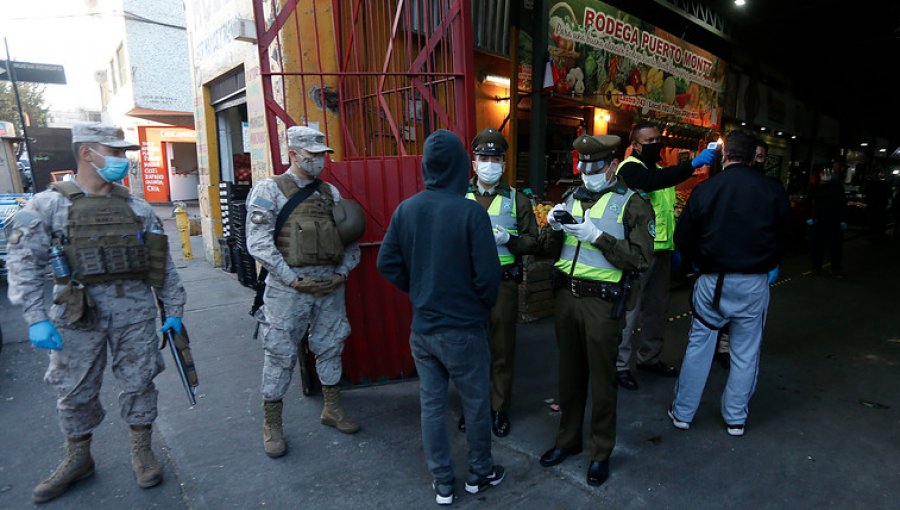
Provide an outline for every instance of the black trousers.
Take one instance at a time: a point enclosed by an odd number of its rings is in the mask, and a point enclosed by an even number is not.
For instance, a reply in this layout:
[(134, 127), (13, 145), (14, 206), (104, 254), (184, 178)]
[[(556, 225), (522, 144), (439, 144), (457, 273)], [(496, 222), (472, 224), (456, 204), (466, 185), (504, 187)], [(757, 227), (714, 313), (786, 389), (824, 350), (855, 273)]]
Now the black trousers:
[(812, 254), (811, 252), (813, 270), (817, 272), (821, 272), (824, 252), (828, 251), (830, 260), (832, 267), (832, 271), (837, 272), (842, 271), (842, 251), (843, 233), (838, 222), (827, 222), (817, 221), (812, 228)]

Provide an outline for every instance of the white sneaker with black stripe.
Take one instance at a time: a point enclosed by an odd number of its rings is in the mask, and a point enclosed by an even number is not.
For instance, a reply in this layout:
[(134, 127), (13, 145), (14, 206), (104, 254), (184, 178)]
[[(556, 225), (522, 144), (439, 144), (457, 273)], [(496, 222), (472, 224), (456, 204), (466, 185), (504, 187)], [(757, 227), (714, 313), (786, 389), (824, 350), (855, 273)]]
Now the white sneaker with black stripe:
[(465, 484), (465, 491), (471, 494), (476, 494), (492, 487), (499, 485), (503, 480), (505, 476), (505, 469), (500, 465), (495, 464), (491, 473), (487, 475), (481, 476), (474, 473), (470, 473)]
[(671, 419), (673, 426), (681, 430), (689, 430), (691, 425), (689, 422), (685, 422), (680, 420), (675, 416), (672, 408), (670, 407), (667, 411), (667, 416)]
[(739, 437), (744, 435), (744, 424), (727, 424), (727, 433), (731, 436)]

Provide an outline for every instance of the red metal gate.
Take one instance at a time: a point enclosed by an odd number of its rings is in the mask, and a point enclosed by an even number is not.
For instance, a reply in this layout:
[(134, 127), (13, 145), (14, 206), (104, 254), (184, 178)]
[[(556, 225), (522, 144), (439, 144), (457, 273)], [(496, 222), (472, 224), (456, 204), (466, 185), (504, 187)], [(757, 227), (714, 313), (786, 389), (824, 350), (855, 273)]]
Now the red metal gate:
[(381, 279), (374, 262), (391, 215), (398, 203), (423, 188), (419, 157), (426, 136), (437, 129), (449, 129), (466, 141), (474, 135), (474, 64), (470, 0), (254, 0), (267, 128), (275, 173), (284, 172), (284, 129), (295, 124), (317, 124), (337, 151), (324, 176), (339, 188), (342, 195), (359, 201), (367, 214), (367, 232), (361, 241), (362, 255), (359, 267), (352, 273), (347, 289), (347, 308), (353, 332), (344, 349), (344, 375), (354, 384), (409, 377), (415, 372), (407, 341), (411, 315), (407, 297)]

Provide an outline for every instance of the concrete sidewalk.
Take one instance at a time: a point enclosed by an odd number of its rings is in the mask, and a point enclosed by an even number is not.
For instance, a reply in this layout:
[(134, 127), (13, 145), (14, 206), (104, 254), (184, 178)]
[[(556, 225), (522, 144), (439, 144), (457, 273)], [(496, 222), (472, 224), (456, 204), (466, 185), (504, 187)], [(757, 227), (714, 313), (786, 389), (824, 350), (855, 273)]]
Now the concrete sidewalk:
[[(464, 493), (460, 484), (466, 474), (464, 436), (455, 430), (457, 404), (447, 417), (457, 461), (458, 508), (695, 508), (699, 507), (840, 508), (892, 508), (900, 498), (900, 342), (900, 322), (896, 290), (900, 285), (897, 263), (900, 247), (895, 243), (876, 250), (861, 240), (847, 243), (847, 280), (801, 277), (806, 262), (794, 258), (781, 271), (789, 280), (773, 289), (759, 382), (745, 438), (728, 437), (718, 414), (718, 401), (727, 373), (715, 366), (699, 413), (690, 432), (675, 430), (665, 416), (675, 381), (638, 373), (640, 391), (619, 393), (618, 442), (611, 462), (612, 476), (600, 489), (591, 488), (583, 481), (589, 459), (583, 453), (552, 469), (540, 468), (536, 458), (553, 443), (559, 417), (543, 401), (556, 397), (557, 353), (551, 319), (520, 326), (511, 435), (494, 441), (495, 460), (507, 467), (508, 478), (502, 485), (476, 497)], [(362, 432), (349, 437), (317, 423), (322, 397), (304, 398), (295, 383), (285, 401), (285, 425), (290, 451), (283, 459), (268, 459), (262, 451), (260, 381), (262, 349), (251, 337), (255, 324), (247, 312), (253, 294), (229, 275), (197, 259), (176, 261), (190, 296), (185, 316), (201, 381), (197, 406), (190, 407), (172, 366), (157, 378), (161, 405), (154, 443), (166, 459), (166, 481), (158, 488), (143, 491), (134, 484), (129, 465), (126, 427), (118, 416), (114, 378), (108, 372), (102, 399), (109, 415), (94, 437), (97, 474), (46, 508), (394, 508), (436, 508), (420, 442), (417, 381), (346, 390), (345, 407), (363, 423)], [(47, 356), (28, 345), (20, 313), (4, 301), (0, 317), (6, 343), (0, 359), (0, 508), (29, 508), (31, 488), (54, 468), (61, 455), (62, 436), (58, 431), (51, 390), (40, 381)], [(671, 321), (664, 353), (666, 362), (681, 362), (690, 318)], [(674, 293), (670, 310), (675, 317), (688, 310), (686, 287)], [(194, 238), (195, 253), (202, 253), (198, 238)]]

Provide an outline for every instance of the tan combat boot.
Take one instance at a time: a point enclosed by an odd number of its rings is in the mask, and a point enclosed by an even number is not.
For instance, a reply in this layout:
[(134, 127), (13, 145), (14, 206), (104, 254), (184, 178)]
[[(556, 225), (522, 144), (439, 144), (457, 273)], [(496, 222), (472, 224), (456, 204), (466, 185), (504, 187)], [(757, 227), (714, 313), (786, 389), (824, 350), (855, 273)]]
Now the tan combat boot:
[(282, 416), (283, 403), (280, 399), (279, 401), (263, 401), (264, 413), (264, 449), (266, 454), (273, 459), (285, 455), (286, 451), (286, 444), (284, 438)]
[(347, 414), (342, 407), (340, 397), (340, 389), (336, 386), (331, 386), (323, 385), (324, 407), (320, 419), (322, 424), (336, 428), (341, 432), (348, 434), (352, 434), (358, 431), (360, 427), (359, 423)]
[(76, 482), (89, 476), (94, 473), (94, 462), (90, 453), (91, 436), (89, 435), (78, 440), (67, 439), (65, 457), (57, 468), (49, 477), (34, 488), (33, 493), (33, 503), (43, 503), (49, 501), (62, 495)]
[(142, 488), (149, 488), (158, 485), (162, 480), (162, 468), (152, 452), (151, 443), (152, 429), (150, 425), (143, 426), (131, 426), (131, 461), (133, 470), (137, 484)]

